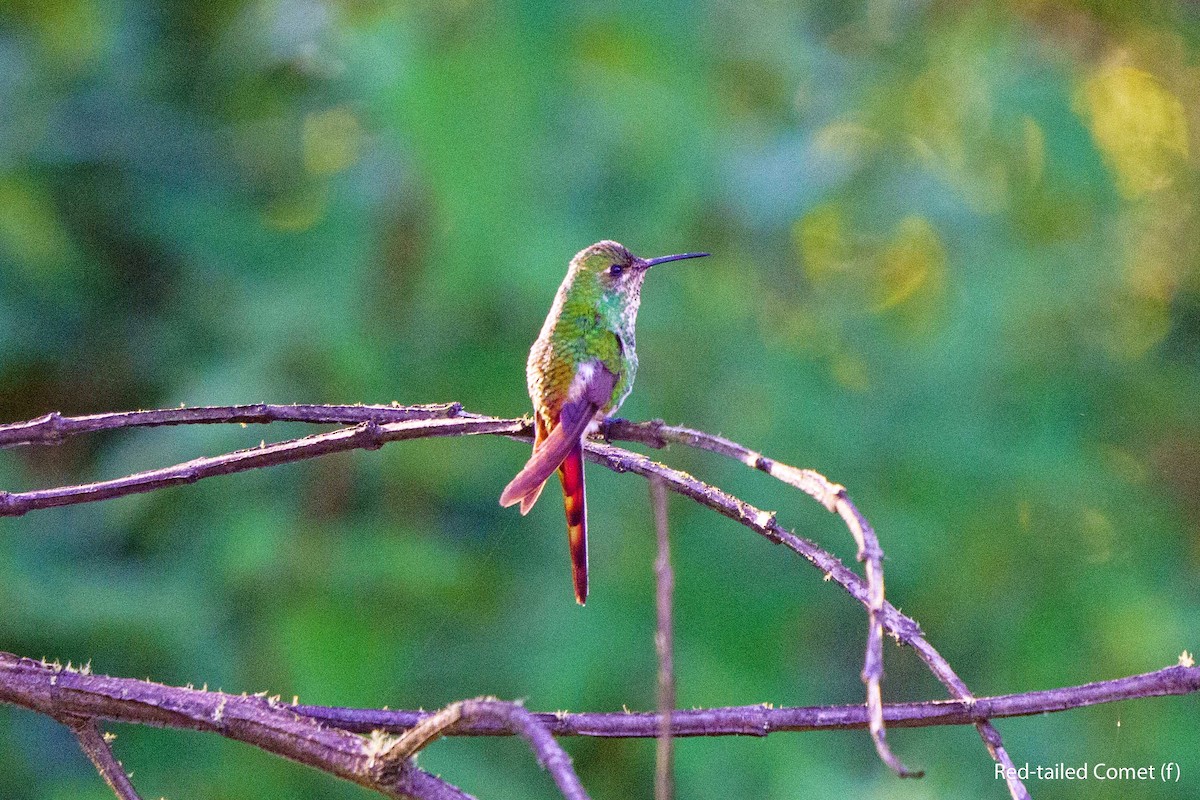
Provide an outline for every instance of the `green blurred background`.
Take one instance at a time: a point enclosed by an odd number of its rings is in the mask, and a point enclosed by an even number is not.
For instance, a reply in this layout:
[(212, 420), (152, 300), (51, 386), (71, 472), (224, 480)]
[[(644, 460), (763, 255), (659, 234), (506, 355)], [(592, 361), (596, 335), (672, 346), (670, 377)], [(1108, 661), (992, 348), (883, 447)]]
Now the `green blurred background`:
[[(562, 5), (512, 2), (2, 0), (0, 13), (0, 420), (185, 404), (460, 401), (478, 413), (526, 414), (523, 362), (571, 255), (594, 240), (614, 237), (644, 256), (704, 248), (715, 256), (651, 274), (641, 315), (639, 384), (621, 412), (719, 432), (843, 483), (876, 525), (888, 557), (888, 591), (980, 695), (1048, 688), (1156, 669), (1200, 647), (1200, 174), (1200, 12), (1194, 4), (1117, 2), (906, 3), (899, 0)], [(0, 649), (92, 665), (97, 672), (284, 695), (309, 703), (428, 708), (481, 693), (523, 699), (535, 710), (649, 709), (654, 703), (652, 532), (645, 482), (590, 469), (593, 588), (586, 610), (572, 602), (561, 508), (550, 496), (525, 519), (495, 502), (528, 446), (483, 438), (409, 443), (0, 522)], [(817, 572), (725, 519), (673, 500), (680, 705), (859, 703), (864, 612)], [(1003, 798), (1005, 791), (971, 728), (893, 732), (895, 749), (928, 777), (899, 782), (879, 764), (863, 732), (681, 741), (678, 752), (680, 797)], [(1036, 797), (1184, 797), (1200, 792), (1196, 698), (1167, 698), (999, 723), (1018, 763), (1182, 764), (1182, 784), (1030, 783)], [(148, 798), (366, 797), (368, 792), (211, 735), (119, 727), (115, 748)], [(13, 490), (106, 478), (311, 431), (292, 426), (128, 431), (0, 454), (0, 487)], [(0, 798), (110, 797), (63, 727), (27, 712), (0, 707)], [(519, 740), (438, 742), (420, 762), (486, 800), (557, 796)], [(733, 491), (852, 561), (846, 530), (813, 503), (734, 463), (676, 447), (659, 457)], [(598, 798), (650, 796), (653, 742), (567, 740), (583, 781)], [(888, 646), (887, 700), (944, 697), (912, 653)]]

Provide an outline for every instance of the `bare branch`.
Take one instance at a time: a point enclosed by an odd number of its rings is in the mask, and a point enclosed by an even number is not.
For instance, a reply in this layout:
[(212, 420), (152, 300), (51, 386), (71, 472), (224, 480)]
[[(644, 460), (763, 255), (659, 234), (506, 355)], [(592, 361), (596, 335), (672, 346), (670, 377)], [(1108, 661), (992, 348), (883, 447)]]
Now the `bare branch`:
[[(990, 697), (910, 703), (884, 704), (885, 723), (895, 728), (974, 724), (982, 720), (1060, 712), (1083, 707), (1148, 697), (1186, 695), (1200, 692), (1200, 667), (1177, 665), (1138, 675), (1068, 687)], [(675, 709), (672, 714), (672, 737), (743, 736), (766, 736), (774, 733), (867, 728), (870, 716), (863, 705), (798, 707), (778, 707), (757, 705), (706, 709)], [(557, 712), (537, 714), (554, 736), (589, 736), (613, 738), (652, 738), (661, 734), (661, 715), (652, 712), (586, 713)], [(293, 710), (336, 727), (363, 732), (372, 730), (401, 731), (420, 723), (430, 712), (353, 709), (298, 705)], [(478, 724), (456, 726), (452, 735), (510, 735), (515, 731), (482, 720)], [(0, 670), (0, 687), (4, 677)]]
[(88, 749), (95, 744), (82, 721), (99, 719), (214, 732), (354, 782), (392, 797), (408, 800), (466, 800), (470, 796), (439, 779), (408, 764), (385, 780), (374, 771), (374, 753), (364, 738), (349, 731), (332, 728), (279, 702), (278, 697), (236, 695), (188, 688), (170, 687), (146, 681), (99, 676), (0, 652), (0, 702), (14, 704), (62, 720), (81, 720), (71, 724), (88, 754), (112, 786), (113, 773), (100, 749)]
[(0, 516), (19, 516), (32, 511), (46, 508), (92, 502), (196, 482), (201, 479), (294, 462), (355, 449), (377, 449), (387, 442), (418, 438), (490, 433), (521, 435), (530, 429), (527, 421), (483, 418), (440, 419), (434, 418), (384, 424), (368, 421), (352, 427), (238, 451), (214, 457), (200, 458), (168, 467), (142, 472), (116, 479), (79, 485), (12, 493), (0, 491)]
[[(84, 673), (36, 660), (0, 652), (0, 702), (17, 705), (60, 719), (68, 716), (216, 732), (314, 766), (314, 753), (346, 762), (348, 756), (365, 761), (384, 752), (379, 745), (372, 750), (357, 733), (402, 734), (440, 712), (341, 708), (282, 703), (278, 698), (163, 685), (149, 681)], [(1035, 715), (1142, 698), (1200, 693), (1200, 667), (1177, 665), (1138, 675), (1068, 687), (964, 700), (944, 700), (884, 705), (884, 718), (889, 727), (902, 728), (974, 724), (980, 720)], [(702, 709), (675, 709), (672, 715), (673, 737), (764, 736), (780, 733), (868, 728), (870, 718), (863, 704), (836, 706), (778, 707), (760, 705)], [(655, 712), (532, 713), (521, 708), (553, 736), (584, 736), (608, 738), (656, 738), (661, 732), (661, 715)], [(506, 713), (465, 714), (440, 732), (448, 736), (505, 736), (523, 733), (520, 721)], [(301, 752), (306, 757), (293, 757), (290, 752)]]
[(218, 407), (187, 407), (107, 413), (72, 417), (52, 412), (28, 421), (0, 425), (0, 448), (34, 445), (59, 445), (67, 436), (132, 427), (148, 427), (192, 424), (237, 423), (244, 424), (286, 421), (323, 424), (355, 424), (372, 421), (379, 423), (454, 417), (463, 410), (460, 403), (409, 406), (391, 405), (289, 405), (255, 404)]
[(84, 752), (96, 767), (97, 771), (119, 800), (141, 800), (124, 768), (112, 752), (108, 738), (99, 729), (94, 719), (64, 716), (60, 720), (71, 729)]
[(668, 521), (668, 496), (661, 480), (654, 478), (649, 481), (657, 541), (657, 555), (654, 566), (656, 581), (656, 606), (657, 628), (655, 643), (659, 663), (657, 707), (660, 718), (660, 727), (656, 751), (655, 800), (672, 800), (674, 793), (672, 717), (676, 701), (676, 690), (673, 663), (673, 623), (672, 606), (674, 587), (674, 579), (670, 556)]

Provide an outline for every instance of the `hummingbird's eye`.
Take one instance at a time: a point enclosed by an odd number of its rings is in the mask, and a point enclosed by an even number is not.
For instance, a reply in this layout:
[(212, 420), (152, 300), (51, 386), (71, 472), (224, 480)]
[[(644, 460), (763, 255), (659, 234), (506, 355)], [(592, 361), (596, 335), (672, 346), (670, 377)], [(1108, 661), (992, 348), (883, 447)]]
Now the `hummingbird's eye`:
[(612, 264), (609, 269), (610, 275), (614, 277), (618, 277), (622, 274), (623, 270), (622, 265), (618, 264)]

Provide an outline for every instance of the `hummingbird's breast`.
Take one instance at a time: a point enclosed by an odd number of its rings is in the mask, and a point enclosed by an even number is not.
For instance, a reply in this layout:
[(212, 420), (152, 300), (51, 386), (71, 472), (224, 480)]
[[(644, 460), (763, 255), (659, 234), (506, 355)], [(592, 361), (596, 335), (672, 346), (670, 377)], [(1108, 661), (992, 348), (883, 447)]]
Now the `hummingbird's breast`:
[(608, 308), (596, 303), (572, 303), (564, 293), (560, 293), (545, 322), (539, 336), (531, 349), (527, 363), (527, 385), (535, 411), (552, 424), (558, 419), (563, 405), (570, 397), (572, 386), (585, 364), (599, 361), (618, 378), (610, 402), (601, 410), (606, 416), (615, 412), (631, 391), (637, 366), (632, 324), (636, 317), (636, 310)]

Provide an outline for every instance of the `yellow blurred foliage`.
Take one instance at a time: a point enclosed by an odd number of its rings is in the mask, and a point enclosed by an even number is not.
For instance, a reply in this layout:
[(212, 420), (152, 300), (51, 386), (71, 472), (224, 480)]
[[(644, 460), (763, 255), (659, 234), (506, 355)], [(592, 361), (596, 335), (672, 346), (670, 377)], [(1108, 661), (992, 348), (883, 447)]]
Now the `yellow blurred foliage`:
[(805, 215), (792, 226), (793, 238), (800, 252), (807, 277), (816, 284), (824, 283), (843, 270), (852, 253), (843, 212), (836, 204), (827, 204), (817, 207)]
[(947, 269), (947, 255), (939, 234), (928, 220), (917, 216), (909, 216), (900, 221), (887, 238), (855, 231), (840, 204), (828, 203), (815, 208), (793, 224), (792, 234), (805, 274), (821, 298), (820, 304), (829, 308), (840, 305), (839, 298), (857, 308), (857, 314), (879, 314), (903, 307), (897, 319), (913, 332), (925, 330), (943, 300)]
[(1102, 563), (1112, 558), (1117, 535), (1113, 520), (1099, 508), (1086, 507), (1078, 510), (1077, 519), (1080, 527), (1081, 541), (1085, 545), (1083, 555), (1092, 563)]
[(304, 119), (302, 135), (304, 164), (307, 171), (315, 175), (332, 175), (347, 169), (357, 161), (361, 143), (361, 126), (356, 116), (346, 107), (338, 107), (309, 114)]
[(907, 143), (920, 165), (960, 192), (963, 199), (973, 208), (986, 213), (999, 212), (1005, 208), (1010, 196), (1010, 165), (994, 144), (993, 134), (997, 125), (994, 92), (985, 80), (960, 59), (965, 58), (961, 52), (950, 52), (931, 69), (919, 75), (906, 87), (900, 121), (907, 134)]
[(914, 216), (904, 219), (899, 225), (893, 239), (882, 251), (875, 285), (873, 289), (875, 311), (881, 311), (897, 306), (914, 298), (921, 291), (940, 291), (944, 281), (946, 266), (945, 250), (937, 233), (926, 219)]
[(1149, 73), (1131, 66), (1120, 66), (1102, 70), (1085, 81), (1077, 100), (1077, 108), (1086, 118), (1096, 143), (1116, 176), (1119, 188), (1127, 197), (1135, 197), (1171, 185), (1173, 174), (1188, 153), (1188, 135), (1185, 114), (1182, 103)]
[(263, 223), (266, 228), (285, 233), (298, 233), (309, 230), (323, 219), (328, 205), (327, 193), (310, 189), (303, 189), (281, 196), (270, 203), (263, 212)]

